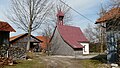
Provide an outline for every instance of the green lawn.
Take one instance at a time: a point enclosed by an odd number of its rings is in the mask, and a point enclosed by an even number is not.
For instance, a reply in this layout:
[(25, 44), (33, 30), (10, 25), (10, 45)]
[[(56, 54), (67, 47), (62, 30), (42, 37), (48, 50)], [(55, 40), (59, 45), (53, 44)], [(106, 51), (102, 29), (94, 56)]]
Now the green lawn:
[(39, 61), (41, 60), (37, 60), (33, 59), (34, 60), (23, 60), (17, 61), (20, 63), (16, 64), (12, 65), (14, 66), (6, 66), (3, 68), (45, 68), (45, 64), (41, 62)]

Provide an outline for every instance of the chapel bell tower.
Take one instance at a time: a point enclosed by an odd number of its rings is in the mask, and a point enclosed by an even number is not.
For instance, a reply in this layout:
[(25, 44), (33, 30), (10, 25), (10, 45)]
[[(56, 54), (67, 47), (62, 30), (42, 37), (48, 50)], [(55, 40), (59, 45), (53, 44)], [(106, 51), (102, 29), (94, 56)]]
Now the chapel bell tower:
[(58, 10), (57, 19), (57, 24), (59, 25), (63, 25), (63, 23), (64, 13), (60, 10)]

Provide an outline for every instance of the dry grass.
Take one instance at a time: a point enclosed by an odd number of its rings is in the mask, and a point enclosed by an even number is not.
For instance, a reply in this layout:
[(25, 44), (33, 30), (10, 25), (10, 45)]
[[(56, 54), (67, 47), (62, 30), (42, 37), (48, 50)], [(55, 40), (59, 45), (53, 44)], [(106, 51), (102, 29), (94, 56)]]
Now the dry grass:
[(38, 60), (32, 59), (34, 60), (20, 60), (16, 62), (20, 62), (19, 63), (12, 66), (6, 66), (3, 68), (45, 68), (45, 65), (41, 62)]
[[(48, 67), (47, 67), (48, 63), (50, 64), (47, 60), (47, 62), (45, 61), (44, 60), (44, 59), (48, 59), (49, 61), (54, 60), (52, 61), (58, 62), (58, 60), (60, 60), (58, 64), (59, 68), (60, 68), (61, 64), (59, 64), (63, 62), (61, 62), (61, 58), (54, 59), (56, 58), (53, 57), (46, 58), (46, 56), (44, 55), (40, 55), (34, 56), (36, 55), (31, 53), (27, 55), (34, 57), (33, 58), (32, 60), (20, 60), (16, 62), (21, 62), (12, 66), (6, 66), (3, 68), (44, 68), (48, 68)], [(75, 59), (71, 59), (73, 60), (67, 58), (66, 60), (65, 58), (63, 63), (68, 62), (73, 63), (71, 64), (76, 65), (72, 67), (79, 66), (77, 68), (81, 66), (83, 68), (110, 68), (108, 67), (102, 62), (98, 60), (90, 59), (86, 60), (82, 60), (78, 59), (79, 60)], [(70, 68), (68, 67), (70, 66), (66, 67), (67, 64), (62, 64), (62, 67), (66, 68)], [(54, 68), (52, 67), (48, 66), (50, 67), (49, 68)]]
[(34, 53), (28, 53), (27, 55), (33, 58), (31, 59), (33, 60), (19, 60), (15, 61), (19, 64), (15, 64), (12, 66), (4, 66), (4, 68), (46, 68), (45, 65), (46, 67), (45, 63), (41, 62), (43, 61), (37, 57), (36, 58)]
[(83, 66), (85, 68), (110, 68), (110, 66), (97, 60), (81, 60), (80, 62)]

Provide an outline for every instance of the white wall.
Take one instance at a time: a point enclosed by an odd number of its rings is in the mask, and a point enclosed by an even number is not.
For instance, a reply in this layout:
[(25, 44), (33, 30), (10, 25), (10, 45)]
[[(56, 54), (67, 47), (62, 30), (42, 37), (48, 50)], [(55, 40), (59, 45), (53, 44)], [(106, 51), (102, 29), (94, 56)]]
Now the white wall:
[(83, 50), (83, 54), (89, 54), (89, 43), (79, 43), (83, 46), (84, 46)]

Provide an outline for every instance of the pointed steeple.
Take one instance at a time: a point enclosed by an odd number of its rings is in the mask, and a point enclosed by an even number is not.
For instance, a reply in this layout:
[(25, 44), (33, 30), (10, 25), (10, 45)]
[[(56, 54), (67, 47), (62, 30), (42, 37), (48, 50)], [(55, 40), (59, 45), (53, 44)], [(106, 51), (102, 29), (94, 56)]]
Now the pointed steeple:
[(63, 25), (63, 23), (64, 13), (60, 10), (58, 10), (57, 19), (57, 24), (62, 25)]

